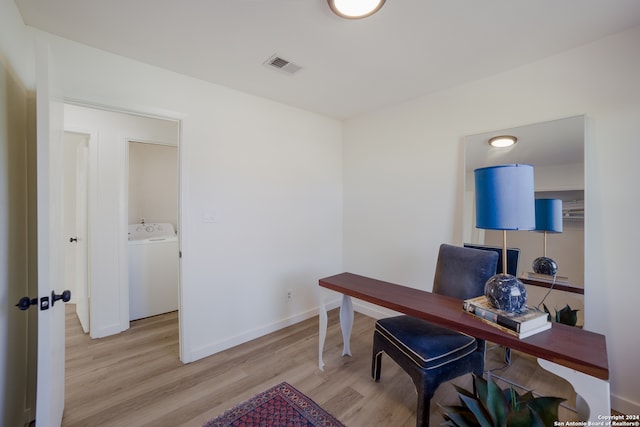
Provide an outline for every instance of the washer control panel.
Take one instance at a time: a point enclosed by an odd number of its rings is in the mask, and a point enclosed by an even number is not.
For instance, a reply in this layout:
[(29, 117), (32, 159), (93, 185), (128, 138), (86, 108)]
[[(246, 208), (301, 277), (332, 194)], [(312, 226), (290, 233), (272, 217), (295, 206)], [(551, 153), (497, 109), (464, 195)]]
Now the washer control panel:
[(170, 223), (148, 223), (146, 224), (129, 224), (128, 235), (128, 240), (144, 240), (152, 238), (166, 237), (175, 237), (176, 234), (173, 225)]

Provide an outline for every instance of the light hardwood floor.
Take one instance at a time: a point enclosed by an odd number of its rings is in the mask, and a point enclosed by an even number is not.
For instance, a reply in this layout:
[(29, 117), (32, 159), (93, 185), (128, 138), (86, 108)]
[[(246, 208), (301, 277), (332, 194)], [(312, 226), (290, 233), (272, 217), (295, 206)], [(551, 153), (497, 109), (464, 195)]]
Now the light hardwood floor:
[[(324, 355), (325, 367), (324, 373), (317, 368), (318, 321), (316, 317), (190, 364), (182, 364), (178, 357), (178, 325), (176, 312), (132, 322), (129, 330), (115, 336), (93, 340), (83, 334), (72, 305), (67, 305), (66, 380), (65, 407), (63, 426), (156, 426), (199, 426), (223, 412), (276, 384), (285, 381), (296, 387), (349, 427), (415, 427), (416, 392), (410, 378), (387, 357), (383, 356), (382, 379), (378, 384), (370, 379), (371, 345), (374, 320), (356, 312), (351, 344), (353, 357), (340, 357), (342, 341), (337, 310), (331, 310)], [(570, 385), (563, 380), (541, 369), (533, 359), (514, 351), (511, 366), (494, 373), (545, 394), (567, 398), (570, 406), (574, 406), (575, 395)], [(438, 426), (443, 420), (436, 402), (445, 405), (458, 403), (453, 385), (447, 383), (440, 387), (431, 404), (431, 426)], [(487, 368), (501, 368), (502, 349), (498, 348), (487, 352)], [(471, 376), (465, 376), (451, 382), (466, 388), (471, 388)], [(561, 420), (577, 420), (576, 413), (561, 409)]]

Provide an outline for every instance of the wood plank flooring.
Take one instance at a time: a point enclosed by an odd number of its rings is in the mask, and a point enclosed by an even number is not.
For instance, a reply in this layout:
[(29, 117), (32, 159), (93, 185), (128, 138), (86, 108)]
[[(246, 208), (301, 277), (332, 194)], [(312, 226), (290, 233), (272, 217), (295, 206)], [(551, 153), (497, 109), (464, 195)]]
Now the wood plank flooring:
[[(341, 357), (342, 340), (337, 310), (331, 310), (324, 355), (325, 371), (320, 371), (317, 366), (318, 321), (316, 317), (190, 364), (181, 364), (178, 354), (178, 324), (176, 312), (132, 322), (129, 330), (115, 336), (93, 340), (83, 333), (72, 305), (67, 305), (66, 379), (65, 410), (62, 425), (66, 427), (87, 426), (153, 426), (158, 427), (199, 426), (225, 411), (276, 384), (286, 381), (304, 393), (349, 427), (415, 427), (416, 392), (410, 378), (387, 357), (383, 356), (382, 379), (378, 384), (370, 379), (371, 346), (374, 320), (356, 312), (351, 344), (353, 357)], [(575, 395), (571, 386), (563, 380), (541, 369), (533, 359), (514, 351), (511, 366), (495, 373), (544, 394), (567, 398), (569, 406), (574, 407)], [(437, 426), (443, 421), (437, 404), (457, 404), (457, 396), (452, 385), (448, 382), (440, 387), (431, 404), (431, 426)], [(487, 369), (502, 367), (502, 348), (487, 352)], [(467, 388), (471, 388), (471, 376), (464, 376), (452, 382)], [(577, 420), (576, 414), (561, 408), (561, 420)]]

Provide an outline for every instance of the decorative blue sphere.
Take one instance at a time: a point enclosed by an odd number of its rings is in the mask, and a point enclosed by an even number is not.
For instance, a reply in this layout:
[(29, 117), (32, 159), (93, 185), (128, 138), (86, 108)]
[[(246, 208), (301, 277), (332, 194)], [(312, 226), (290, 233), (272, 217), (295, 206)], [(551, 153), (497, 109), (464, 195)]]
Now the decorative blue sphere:
[(527, 293), (524, 284), (514, 276), (506, 274), (496, 274), (489, 279), (485, 285), (485, 295), (492, 306), (499, 309), (510, 312), (516, 312), (521, 310), (525, 307), (527, 299)]
[(534, 260), (532, 267), (535, 273), (548, 275), (552, 276), (556, 275), (558, 268), (557, 263), (553, 259), (546, 257), (539, 257)]

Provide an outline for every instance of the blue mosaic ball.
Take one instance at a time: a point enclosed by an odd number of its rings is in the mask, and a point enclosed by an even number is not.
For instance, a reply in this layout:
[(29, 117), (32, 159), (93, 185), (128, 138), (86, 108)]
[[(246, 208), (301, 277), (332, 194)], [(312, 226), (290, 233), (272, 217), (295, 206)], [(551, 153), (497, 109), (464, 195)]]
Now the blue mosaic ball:
[(492, 306), (499, 309), (510, 312), (516, 312), (520, 311), (525, 307), (527, 299), (527, 293), (524, 284), (514, 276), (506, 274), (496, 274), (489, 279), (485, 285), (485, 295)]

